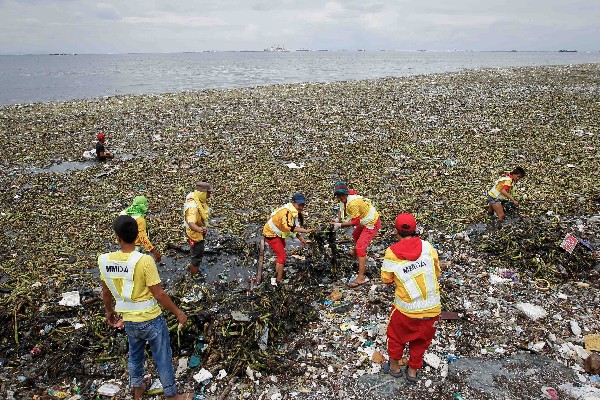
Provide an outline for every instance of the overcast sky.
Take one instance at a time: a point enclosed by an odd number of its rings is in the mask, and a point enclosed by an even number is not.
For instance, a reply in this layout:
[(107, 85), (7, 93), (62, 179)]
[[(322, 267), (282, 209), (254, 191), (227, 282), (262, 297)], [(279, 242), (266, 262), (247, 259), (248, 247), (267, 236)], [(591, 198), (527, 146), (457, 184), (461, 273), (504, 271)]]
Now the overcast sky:
[(339, 0), (335, 1), (309, 0), (136, 0), (103, 1), (82, 0), (0, 0), (0, 54), (45, 53), (90, 53), (169, 52), (215, 50), (261, 50), (274, 44), (293, 50), (299, 48), (341, 50), (367, 49), (410, 50), (420, 49), (441, 50), (557, 50), (561, 49), (600, 50), (600, 0)]

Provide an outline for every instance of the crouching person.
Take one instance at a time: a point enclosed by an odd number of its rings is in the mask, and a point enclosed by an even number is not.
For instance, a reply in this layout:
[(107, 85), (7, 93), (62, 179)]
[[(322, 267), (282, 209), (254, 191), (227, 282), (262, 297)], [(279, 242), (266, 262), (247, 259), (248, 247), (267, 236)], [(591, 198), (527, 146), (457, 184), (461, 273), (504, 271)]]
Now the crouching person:
[(113, 227), (121, 250), (100, 255), (98, 261), (102, 282), (103, 303), (109, 325), (126, 329), (129, 347), (128, 370), (135, 400), (140, 399), (145, 391), (149, 388), (150, 382), (144, 380), (145, 344), (149, 343), (166, 399), (189, 400), (193, 395), (179, 395), (175, 379), (168, 327), (160, 306), (176, 315), (179, 324), (184, 325), (188, 318), (173, 302), (163, 289), (156, 265), (151, 256), (135, 251), (135, 241), (138, 235), (138, 225), (131, 216), (121, 215), (114, 220)]
[[(390, 314), (387, 331), (389, 362), (383, 367), (383, 371), (395, 377), (405, 375), (407, 380), (411, 382), (418, 382), (418, 371), (422, 367), (423, 357), (435, 334), (438, 324), (441, 307), (438, 278), (440, 274), (438, 255), (436, 251), (430, 243), (419, 238), (416, 231), (416, 220), (411, 214), (399, 214), (395, 221), (395, 233), (399, 241), (390, 246), (386, 251), (381, 271), (382, 281), (387, 284), (395, 283), (395, 299)], [(399, 361), (403, 356), (404, 350), (407, 343), (409, 347), (409, 358), (408, 365), (404, 373), (400, 370)]]

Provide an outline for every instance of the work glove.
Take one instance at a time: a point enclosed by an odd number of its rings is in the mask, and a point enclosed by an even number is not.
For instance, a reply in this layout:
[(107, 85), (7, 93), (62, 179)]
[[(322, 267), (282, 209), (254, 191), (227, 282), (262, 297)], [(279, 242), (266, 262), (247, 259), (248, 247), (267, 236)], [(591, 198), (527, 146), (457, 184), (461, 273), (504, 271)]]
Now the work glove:
[(340, 229), (342, 224), (340, 222), (336, 222), (332, 224), (334, 232), (335, 231), (336, 231)]

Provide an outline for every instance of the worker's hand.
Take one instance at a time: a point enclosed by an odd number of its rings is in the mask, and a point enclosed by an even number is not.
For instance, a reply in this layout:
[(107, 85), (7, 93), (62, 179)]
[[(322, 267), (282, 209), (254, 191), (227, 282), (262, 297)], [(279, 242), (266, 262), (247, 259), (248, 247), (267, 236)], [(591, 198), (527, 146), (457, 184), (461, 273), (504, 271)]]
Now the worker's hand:
[(187, 321), (187, 315), (183, 312), (180, 310), (176, 315), (179, 325), (180, 326), (184, 327)]
[(519, 202), (518, 201), (513, 199), (514, 206), (518, 207), (519, 206)]
[(332, 222), (332, 226), (334, 231), (336, 231), (340, 229), (342, 225), (340, 222)]
[(153, 253), (154, 258), (157, 263), (161, 261), (161, 255), (159, 251), (155, 248), (154, 247), (151, 251), (152, 255)]
[(304, 238), (299, 236), (298, 238), (300, 242), (302, 248), (306, 247), (307, 243), (305, 239)]
[(116, 327), (122, 329), (124, 325), (120, 315), (113, 310), (113, 311), (106, 312), (106, 316), (108, 324), (113, 327)]

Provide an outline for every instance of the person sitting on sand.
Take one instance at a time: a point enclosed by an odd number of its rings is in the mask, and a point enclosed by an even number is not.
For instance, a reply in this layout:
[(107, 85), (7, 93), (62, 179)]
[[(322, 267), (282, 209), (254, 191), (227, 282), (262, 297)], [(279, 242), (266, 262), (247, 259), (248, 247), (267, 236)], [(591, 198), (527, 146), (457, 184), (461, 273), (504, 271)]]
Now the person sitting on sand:
[(102, 297), (108, 325), (126, 329), (129, 351), (128, 367), (130, 383), (133, 388), (133, 399), (139, 400), (152, 383), (144, 379), (145, 345), (149, 345), (163, 389), (165, 398), (172, 400), (189, 400), (193, 397), (191, 393), (179, 395), (175, 379), (168, 326), (160, 306), (173, 313), (182, 327), (187, 323), (187, 316), (173, 302), (161, 286), (161, 280), (154, 261), (149, 255), (143, 255), (135, 250), (135, 241), (138, 236), (138, 226), (135, 220), (127, 215), (120, 215), (112, 223), (121, 250), (100, 255), (98, 261), (102, 283)]
[(114, 157), (112, 153), (106, 150), (104, 145), (105, 141), (105, 134), (101, 133), (97, 135), (97, 137), (98, 141), (96, 145), (96, 156), (99, 161), (103, 161), (107, 159), (111, 159)]
[(351, 195), (345, 182), (340, 181), (335, 184), (334, 191), (334, 196), (340, 201), (338, 219), (331, 222), (335, 231), (343, 227), (355, 226), (352, 234), (355, 247), (353, 253), (358, 258), (358, 275), (347, 283), (349, 287), (354, 288), (364, 284), (370, 280), (366, 276), (367, 248), (381, 227), (381, 222), (379, 214), (369, 200), (359, 195), (353, 190)]
[(305, 206), (306, 202), (305, 196), (301, 193), (297, 193), (292, 196), (292, 201), (275, 210), (271, 214), (263, 229), (263, 234), (266, 241), (276, 255), (276, 283), (279, 284), (283, 281), (283, 271), (285, 262), (287, 257), (285, 249), (285, 241), (287, 237), (297, 237), (300, 241), (302, 247), (306, 246), (306, 241), (300, 233), (311, 233), (313, 230), (302, 228), (303, 219), (301, 214)]
[(519, 206), (519, 202), (514, 198), (514, 184), (525, 176), (525, 172), (523, 168), (519, 167), (515, 167), (511, 173), (498, 178), (494, 185), (488, 192), (487, 196), (489, 204), (488, 207), (488, 215), (493, 216), (494, 212), (497, 214), (499, 223), (502, 223), (505, 217), (505, 211), (504, 213), (503, 203), (510, 201), (517, 207)]
[(399, 214), (395, 221), (395, 232), (398, 242), (387, 248), (381, 270), (381, 279), (386, 284), (395, 284), (395, 299), (390, 313), (387, 331), (389, 362), (383, 366), (383, 371), (395, 377), (403, 376), (399, 363), (403, 356), (405, 345), (409, 344), (409, 356), (408, 365), (404, 373), (408, 382), (416, 382), (418, 378), (418, 370), (422, 367), (423, 357), (436, 332), (441, 312), (439, 285), (440, 266), (437, 252), (431, 244), (417, 236), (416, 221), (412, 214)]
[(119, 214), (121, 215), (128, 215), (136, 220), (138, 227), (138, 236), (135, 242), (136, 246), (143, 246), (148, 252), (152, 253), (156, 262), (160, 262), (161, 258), (161, 254), (153, 245), (149, 239), (147, 233), (145, 215), (147, 211), (147, 198), (144, 196), (136, 196), (133, 200), (133, 204)]

